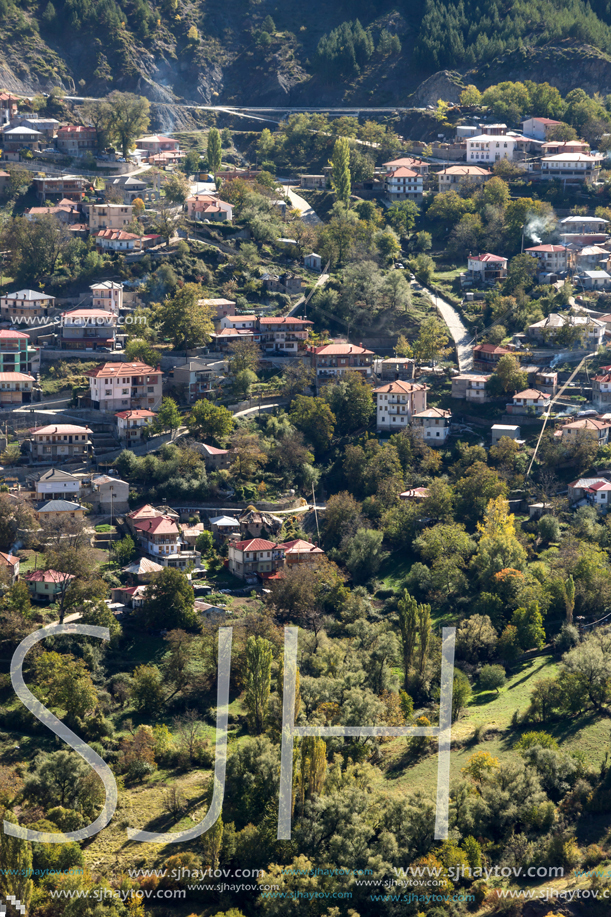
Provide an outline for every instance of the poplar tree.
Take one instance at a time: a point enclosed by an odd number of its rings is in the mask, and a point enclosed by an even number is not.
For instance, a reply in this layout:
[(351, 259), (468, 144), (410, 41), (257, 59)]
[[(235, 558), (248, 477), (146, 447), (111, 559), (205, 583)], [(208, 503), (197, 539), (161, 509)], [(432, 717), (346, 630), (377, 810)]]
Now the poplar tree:
[(332, 175), (331, 179), (333, 188), (335, 190), (338, 200), (348, 207), (351, 193), (350, 158), (350, 148), (349, 141), (344, 137), (340, 137), (335, 143), (331, 162), (332, 168)]
[(267, 718), (271, 684), (272, 648), (271, 642), (261, 637), (250, 636), (246, 645), (246, 692), (245, 703), (248, 713), (248, 720), (251, 731), (259, 734), (264, 730)]
[(403, 596), (399, 601), (398, 607), (402, 641), (404, 676), (404, 686), (407, 691), (409, 670), (411, 666), (416, 642), (417, 628), (417, 602), (405, 589)]
[(213, 173), (217, 172), (220, 168), (221, 164), (222, 152), (221, 136), (217, 128), (211, 128), (208, 135), (207, 154), (207, 159), (208, 169)]

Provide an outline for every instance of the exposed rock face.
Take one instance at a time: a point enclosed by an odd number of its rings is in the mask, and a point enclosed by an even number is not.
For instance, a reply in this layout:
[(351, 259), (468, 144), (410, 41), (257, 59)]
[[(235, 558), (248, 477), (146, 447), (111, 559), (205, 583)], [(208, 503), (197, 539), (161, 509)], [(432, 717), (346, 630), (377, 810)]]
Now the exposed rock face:
[(453, 103), (458, 103), (460, 95), (466, 85), (458, 71), (439, 71), (423, 81), (409, 98), (409, 103), (416, 107), (436, 104), (438, 100), (442, 100)]

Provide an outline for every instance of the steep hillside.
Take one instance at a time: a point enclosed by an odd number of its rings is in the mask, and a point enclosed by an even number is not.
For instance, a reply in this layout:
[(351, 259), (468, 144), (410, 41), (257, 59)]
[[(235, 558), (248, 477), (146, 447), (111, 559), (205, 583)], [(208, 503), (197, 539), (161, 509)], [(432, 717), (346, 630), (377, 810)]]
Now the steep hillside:
[(378, 0), (373, 4), (341, 1), (336, 4), (314, 0), (305, 7), (290, 0), (235, 0), (230, 5), (220, 0), (71, 0), (0, 0), (3, 41), (0, 51), (0, 86), (16, 92), (48, 91), (56, 84), (75, 94), (102, 95), (114, 89), (138, 91), (154, 101), (278, 105), (380, 105), (427, 104), (439, 97), (456, 98), (463, 80), (483, 87), (502, 78), (545, 78), (565, 92), (579, 84), (590, 92), (611, 87), (611, 6), (604, 0), (587, 4), (579, 0), (491, 0), (481, 11), (477, 0), (414, 0)]

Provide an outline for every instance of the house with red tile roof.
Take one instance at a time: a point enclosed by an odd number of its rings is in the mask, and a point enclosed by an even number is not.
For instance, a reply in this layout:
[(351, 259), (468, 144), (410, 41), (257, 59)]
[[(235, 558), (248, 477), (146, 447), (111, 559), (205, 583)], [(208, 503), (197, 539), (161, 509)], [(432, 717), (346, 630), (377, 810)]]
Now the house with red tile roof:
[(551, 398), (550, 394), (533, 389), (526, 389), (514, 395), (512, 404), (506, 406), (507, 413), (512, 414), (524, 414), (533, 413), (540, 414), (546, 411), (549, 407)]
[(384, 181), (384, 186), (386, 194), (391, 201), (404, 200), (412, 200), (419, 203), (423, 197), (423, 177), (422, 173), (413, 169), (402, 166), (398, 166), (386, 173)]
[(219, 199), (215, 194), (196, 194), (190, 197), (185, 200), (184, 208), (189, 219), (194, 220), (227, 221), (231, 223), (233, 216), (233, 206), (230, 204)]
[(127, 363), (104, 363), (83, 374), (89, 378), (91, 403), (93, 408), (101, 412), (114, 414), (127, 410), (142, 409), (157, 411), (162, 401), (162, 372), (160, 368), (155, 369), (139, 361)]
[(29, 431), (29, 446), (32, 459), (37, 462), (43, 462), (66, 461), (73, 458), (84, 459), (90, 457), (92, 451), (91, 430), (86, 426), (81, 426), (70, 424), (51, 424), (40, 427), (32, 428)]
[(18, 557), (9, 553), (0, 552), (0, 566), (6, 570), (9, 579), (11, 583), (15, 583), (19, 577), (19, 566), (20, 562)]
[(554, 433), (555, 437), (562, 440), (563, 444), (570, 444), (579, 438), (586, 437), (597, 443), (600, 446), (608, 444), (611, 427), (611, 422), (596, 418), (589, 417), (585, 418), (581, 418), (561, 426)]
[(376, 388), (373, 392), (376, 402), (376, 430), (397, 432), (408, 426), (414, 413), (425, 410), (427, 406), (427, 388), (426, 384), (397, 380)]
[(128, 444), (142, 441), (145, 437), (156, 416), (156, 413), (147, 409), (135, 409), (115, 413), (118, 436), (120, 440)]
[[(184, 539), (179, 526), (175, 519), (165, 515), (157, 515), (147, 518), (134, 519), (131, 513), (132, 519), (132, 528), (136, 536), (140, 551), (151, 559), (164, 566), (169, 566), (184, 570), (189, 564), (193, 564), (197, 569), (201, 564), (201, 553), (191, 548)], [(142, 509), (152, 509), (150, 506)]]
[(297, 539), (284, 543), (279, 544), (276, 546), (284, 551), (286, 565), (289, 569), (294, 566), (300, 564), (316, 564), (321, 558), (325, 556), (325, 552), (318, 546), (302, 539)]
[(477, 284), (481, 285), (485, 283), (497, 283), (505, 279), (507, 275), (507, 258), (489, 253), (468, 256), (468, 262), (467, 271), (463, 278), (463, 283)]
[(482, 364), (482, 367), (487, 368), (494, 366), (505, 354), (513, 354), (519, 357), (512, 349), (488, 343), (474, 345), (473, 352), (473, 359), (475, 364)]
[(241, 541), (229, 541), (228, 546), (228, 561), (229, 571), (239, 578), (253, 583), (258, 578), (266, 578), (277, 572), (284, 564), (284, 551), (281, 546), (260, 537)]
[(74, 579), (73, 575), (67, 574), (50, 569), (48, 570), (36, 570), (24, 576), (31, 597), (34, 601), (53, 602), (58, 594), (62, 592), (66, 581)]
[(310, 355), (311, 366), (315, 371), (317, 382), (322, 383), (341, 376), (344, 372), (358, 372), (367, 377), (371, 375), (374, 352), (360, 346), (342, 342), (332, 342), (328, 344), (316, 346), (308, 346), (307, 351)]

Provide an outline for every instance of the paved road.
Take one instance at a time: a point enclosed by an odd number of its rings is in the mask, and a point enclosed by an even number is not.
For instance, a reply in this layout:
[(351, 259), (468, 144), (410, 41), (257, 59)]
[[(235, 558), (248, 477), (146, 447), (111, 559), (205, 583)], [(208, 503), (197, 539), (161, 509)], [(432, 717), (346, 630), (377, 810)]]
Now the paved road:
[(473, 334), (465, 326), (455, 308), (449, 303), (438, 296), (429, 289), (415, 282), (411, 284), (428, 295), (436, 307), (440, 315), (447, 325), (456, 347), (459, 369), (463, 372), (471, 370), (473, 366)]
[(262, 412), (267, 412), (279, 407), (283, 407), (288, 404), (288, 400), (281, 400), (277, 402), (269, 404), (257, 405), (233, 414), (234, 418), (247, 417)]
[(286, 187), (286, 194), (291, 201), (292, 207), (300, 211), (302, 222), (312, 225), (320, 224), (321, 220), (307, 201), (295, 192), (292, 187)]
[[(177, 107), (193, 109), (226, 112), (230, 113), (251, 112), (270, 112), (302, 113), (315, 112), (344, 114), (366, 112), (373, 113), (382, 112), (391, 113), (395, 112), (426, 111), (424, 107), (405, 106), (379, 107), (372, 106), (368, 107), (346, 105), (342, 107), (311, 107), (277, 106), (267, 107), (263, 106), (223, 105), (212, 105), (177, 103), (172, 103)], [(64, 100), (76, 102), (97, 101), (97, 97), (64, 96)]]

